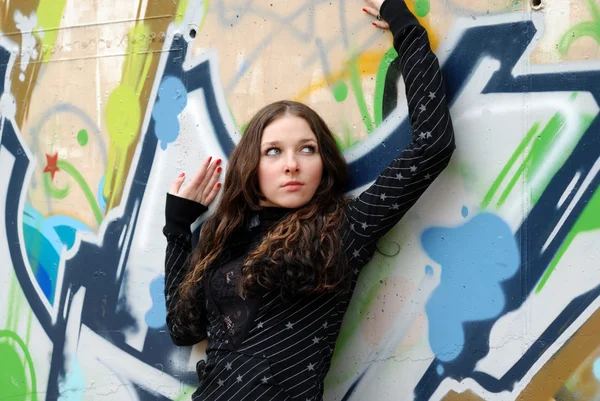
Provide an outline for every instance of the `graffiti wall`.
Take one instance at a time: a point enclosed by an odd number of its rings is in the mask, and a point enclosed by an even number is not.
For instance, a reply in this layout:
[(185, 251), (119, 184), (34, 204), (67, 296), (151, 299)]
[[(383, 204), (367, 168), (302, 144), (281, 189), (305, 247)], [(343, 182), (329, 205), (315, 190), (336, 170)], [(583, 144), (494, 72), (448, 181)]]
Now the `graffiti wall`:
[[(389, 34), (372, 28), (359, 0), (261, 1), (155, 0), (2, 0), (0, 8), (0, 398), (8, 400), (186, 400), (197, 384), (194, 363), (203, 356), (203, 344), (188, 348), (174, 347), (166, 332), (163, 294), (164, 200), (169, 183), (181, 171), (192, 172), (208, 154), (226, 160), (252, 114), (267, 103), (284, 98), (307, 102), (329, 122), (354, 174), (349, 192), (358, 193), (407, 143), (410, 136), (404, 88)], [(450, 166), (400, 224), (381, 240), (378, 252), (362, 276), (341, 332), (326, 385), (325, 400), (600, 400), (600, 67), (600, 2), (594, 0), (406, 0), (427, 29), (446, 78), (458, 146)]]

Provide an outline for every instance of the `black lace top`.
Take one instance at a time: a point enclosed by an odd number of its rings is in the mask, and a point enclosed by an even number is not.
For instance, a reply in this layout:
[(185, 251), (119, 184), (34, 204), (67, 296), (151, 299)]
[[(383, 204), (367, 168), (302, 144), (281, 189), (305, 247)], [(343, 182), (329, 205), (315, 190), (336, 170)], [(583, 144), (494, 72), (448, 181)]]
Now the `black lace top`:
[(242, 266), (250, 250), (258, 244), (269, 229), (289, 213), (289, 209), (269, 207), (258, 212), (245, 228), (235, 235), (227, 248), (227, 254), (208, 273), (208, 281), (211, 285), (206, 289), (207, 297), (213, 302), (206, 302), (207, 311), (211, 317), (207, 330), (207, 336), (216, 336), (227, 345), (230, 341), (237, 346), (247, 334), (249, 327), (246, 323), (254, 318), (260, 299), (264, 294), (257, 294), (249, 295), (243, 298), (239, 295), (239, 288)]

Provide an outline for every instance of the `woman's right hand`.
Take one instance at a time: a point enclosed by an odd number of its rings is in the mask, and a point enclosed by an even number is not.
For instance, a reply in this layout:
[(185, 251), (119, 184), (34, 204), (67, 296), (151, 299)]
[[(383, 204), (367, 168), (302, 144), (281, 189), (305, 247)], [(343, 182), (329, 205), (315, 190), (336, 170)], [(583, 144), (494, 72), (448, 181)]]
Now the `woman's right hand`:
[(181, 173), (172, 183), (169, 193), (190, 200), (200, 203), (207, 207), (210, 205), (215, 198), (222, 184), (218, 180), (222, 169), (219, 165), (221, 162), (221, 158), (211, 163), (212, 157), (209, 157), (195, 174), (189, 183), (182, 188), (182, 185), (185, 179), (185, 173)]
[[(385, 21), (381, 19), (380, 12), (381, 7), (385, 0), (366, 0), (368, 6), (365, 6), (363, 9), (364, 12), (371, 15), (377, 19), (371, 22), (373, 25), (380, 28), (385, 30), (389, 28), (389, 24)], [(401, 0), (395, 0), (398, 1), (403, 1)], [(390, 1), (392, 0), (387, 0)]]

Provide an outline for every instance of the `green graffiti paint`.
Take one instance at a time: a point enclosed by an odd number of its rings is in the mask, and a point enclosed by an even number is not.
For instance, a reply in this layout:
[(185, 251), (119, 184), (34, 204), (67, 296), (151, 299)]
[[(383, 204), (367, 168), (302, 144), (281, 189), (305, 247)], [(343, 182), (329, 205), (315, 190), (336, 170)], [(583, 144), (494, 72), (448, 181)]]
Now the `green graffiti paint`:
[(589, 37), (595, 40), (597, 44), (600, 44), (600, 10), (594, 0), (588, 0), (587, 2), (589, 10), (592, 16), (592, 21), (587, 21), (579, 23), (567, 30), (560, 39), (557, 46), (560, 54), (565, 56), (573, 43), (583, 37)]
[(582, 233), (600, 229), (600, 190), (596, 190), (596, 191), (586, 206), (573, 227), (546, 270), (535, 290), (535, 293), (539, 293), (543, 288), (547, 282), (550, 276), (555, 269), (567, 250), (574, 240), (576, 236)]
[(379, 65), (376, 77), (376, 84), (373, 103), (375, 125), (378, 126), (383, 122), (383, 107), (386, 76), (390, 65), (398, 55), (395, 49), (393, 47), (384, 54)]
[(33, 362), (26, 345), (15, 332), (7, 330), (0, 330), (0, 359), (2, 368), (0, 370), (0, 392), (2, 399), (14, 401), (37, 401), (37, 390), (35, 374)]
[(59, 188), (53, 183), (51, 178), (49, 174), (44, 174), (43, 179), (44, 189), (52, 198), (59, 199), (64, 199), (69, 193), (70, 189), (70, 185), (67, 184), (65, 188)]
[(188, 0), (180, 0), (177, 7), (174, 21), (176, 25), (177, 24), (180, 24), (183, 20), (188, 4)]
[(80, 146), (85, 146), (88, 142), (88, 134), (86, 130), (85, 129), (81, 129), (78, 133), (77, 136), (77, 140)]
[(185, 386), (185, 387), (181, 393), (172, 400), (175, 401), (188, 401), (191, 397), (191, 396), (195, 390), (197, 389), (189, 386)]
[(359, 141), (354, 138), (353, 132), (347, 122), (342, 122), (343, 126), (343, 130), (341, 135), (335, 135), (334, 133), (334, 138), (339, 149), (343, 151), (351, 147)]
[(42, 62), (48, 62), (53, 52), (51, 50), (54, 46), (58, 34), (61, 21), (67, 1), (65, 0), (39, 0), (38, 8), (36, 12), (38, 22), (35, 34), (40, 39), (42, 47)]
[[(576, 128), (577, 141), (573, 141), (560, 149), (560, 157), (549, 170), (544, 161), (552, 151), (558, 137), (567, 129), (565, 115), (560, 112), (556, 112), (540, 132), (540, 122), (535, 123), (527, 133), (485, 196), (482, 202), (482, 209), (487, 208), (496, 194), (501, 184), (507, 179), (509, 171), (513, 168), (519, 158), (525, 156), (523, 160), (510, 180), (494, 206), (501, 207), (505, 202), (521, 177), (527, 182), (536, 182), (536, 187), (529, 187), (532, 204), (537, 203), (553, 176), (564, 163), (580, 138), (590, 125), (593, 117), (582, 114), (578, 116), (580, 123)], [(572, 102), (578, 94), (574, 93), (569, 97)]]
[[(481, 206), (482, 209), (486, 209), (498, 190), (501, 184), (506, 178), (509, 172), (513, 167), (519, 157), (524, 151), (533, 138), (536, 133), (539, 129), (540, 123), (536, 122), (529, 130), (526, 135), (512, 155), (488, 191), (483, 200)], [(495, 206), (499, 207), (502, 205), (498, 202)]]
[[(570, 231), (554, 257), (548, 266), (536, 288), (534, 293), (539, 293), (543, 288), (547, 282), (550, 276), (557, 266), (568, 248), (579, 234), (586, 232), (594, 231), (600, 229), (600, 189), (597, 189), (590, 200), (589, 200), (581, 214)], [(587, 116), (584, 132), (594, 119), (592, 116)]]
[[(102, 223), (103, 217), (102, 212), (98, 204), (92, 191), (82, 175), (73, 165), (63, 160), (57, 160), (57, 167), (62, 171), (70, 175), (79, 186), (83, 192), (90, 206), (98, 224)], [(61, 189), (55, 186), (48, 174), (44, 174), (44, 187), (47, 193), (52, 197), (58, 199), (64, 199), (68, 194), (70, 190), (70, 186)]]
[(347, 98), (348, 92), (348, 87), (346, 83), (342, 81), (340, 81), (333, 85), (332, 89), (334, 97), (337, 102), (342, 102)]
[(419, 17), (423, 17), (427, 16), (430, 11), (430, 1), (428, 0), (416, 0), (415, 3), (415, 14)]
[(362, 89), (360, 75), (358, 69), (358, 57), (352, 57), (349, 62), (350, 78), (351, 84), (354, 92), (358, 107), (362, 117), (362, 120), (365, 126), (366, 130), (369, 135), (373, 130), (373, 123), (370, 116)]

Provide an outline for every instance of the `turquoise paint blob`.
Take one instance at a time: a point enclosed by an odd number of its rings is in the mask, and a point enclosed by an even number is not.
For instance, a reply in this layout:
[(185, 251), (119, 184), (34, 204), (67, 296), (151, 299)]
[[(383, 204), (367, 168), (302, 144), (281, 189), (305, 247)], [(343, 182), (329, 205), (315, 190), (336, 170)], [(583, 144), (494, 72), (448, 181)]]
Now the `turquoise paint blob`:
[(70, 359), (70, 367), (63, 380), (59, 384), (60, 396), (58, 397), (58, 401), (80, 401), (84, 399), (86, 389), (86, 385), (82, 370), (76, 357), (72, 356)]
[(155, 122), (155, 134), (160, 143), (161, 148), (165, 150), (168, 144), (176, 140), (180, 131), (179, 114), (183, 111), (187, 104), (187, 90), (179, 78), (172, 76), (167, 76), (161, 83), (158, 91), (157, 100), (152, 111), (152, 116)]
[(166, 323), (166, 307), (164, 293), (164, 275), (160, 275), (151, 282), (149, 290), (152, 301), (152, 305), (145, 316), (146, 323), (149, 327), (157, 329), (164, 326)]
[(440, 360), (447, 362), (455, 359), (465, 349), (465, 336), (463, 325), (467, 322), (479, 321), (494, 318), (501, 313), (505, 305), (505, 296), (500, 286), (501, 282), (511, 277), (518, 271), (520, 264), (520, 255), (518, 246), (510, 227), (499, 217), (490, 213), (482, 213), (475, 216), (463, 225), (456, 227), (433, 227), (424, 231), (421, 238), (422, 246), (430, 258), (441, 265), (440, 283), (433, 292), (425, 307), (429, 322), (429, 340), (433, 351)]
[(444, 368), (440, 363), (438, 366), (437, 364), (436, 370), (439, 376), (443, 375), (445, 369)]

